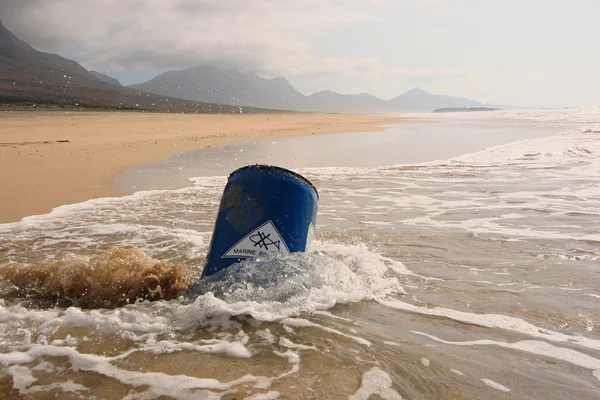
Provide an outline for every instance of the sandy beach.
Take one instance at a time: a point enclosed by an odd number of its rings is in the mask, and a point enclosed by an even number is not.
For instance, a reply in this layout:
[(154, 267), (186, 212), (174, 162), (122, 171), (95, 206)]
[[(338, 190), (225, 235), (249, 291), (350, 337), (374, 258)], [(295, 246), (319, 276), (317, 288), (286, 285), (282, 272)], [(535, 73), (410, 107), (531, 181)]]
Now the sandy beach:
[(189, 115), (185, 114), (115, 112), (4, 112), (0, 117), (0, 223), (17, 221), (26, 216), (49, 212), (54, 207), (83, 201), (93, 198), (122, 195), (113, 184), (114, 178), (131, 166), (167, 158), (176, 153), (210, 146), (241, 142), (349, 132), (380, 131), (385, 124), (407, 122), (399, 117), (376, 115), (306, 114)]

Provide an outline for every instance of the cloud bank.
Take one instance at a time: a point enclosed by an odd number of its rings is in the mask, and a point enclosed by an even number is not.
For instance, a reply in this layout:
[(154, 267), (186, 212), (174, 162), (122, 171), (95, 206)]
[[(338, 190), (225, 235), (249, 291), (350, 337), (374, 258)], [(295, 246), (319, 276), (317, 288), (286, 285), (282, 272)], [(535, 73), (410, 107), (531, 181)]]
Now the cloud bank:
[(267, 76), (281, 75), (293, 78), (351, 77), (358, 76), (368, 79), (432, 79), (465, 75), (467, 71), (456, 69), (431, 69), (427, 70), (405, 69), (389, 66), (374, 58), (324, 57), (314, 53), (311, 44), (335, 29), (376, 22), (377, 18), (375, 11), (385, 0), (349, 0), (341, 2), (334, 0), (154, 0), (3, 0), (0, 4), (0, 14), (3, 21), (14, 33), (40, 50), (70, 54), (89, 67), (100, 70), (131, 71), (143, 69), (179, 69), (209, 63), (224, 67), (252, 70)]

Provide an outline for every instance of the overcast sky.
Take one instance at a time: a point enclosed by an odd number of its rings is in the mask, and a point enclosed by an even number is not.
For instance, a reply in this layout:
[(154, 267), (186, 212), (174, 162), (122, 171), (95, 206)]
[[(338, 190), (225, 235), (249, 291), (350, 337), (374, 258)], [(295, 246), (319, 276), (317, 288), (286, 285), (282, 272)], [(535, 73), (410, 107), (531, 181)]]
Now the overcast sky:
[(368, 92), (386, 100), (416, 86), (431, 92), (471, 98), (479, 101), (528, 106), (600, 106), (600, 0), (252, 0), (0, 0), (0, 19), (14, 33), (40, 50), (59, 53), (83, 64), (86, 68), (99, 70), (119, 79), (125, 84), (143, 82), (168, 69), (180, 69), (206, 63), (255, 71), (264, 77), (283, 75), (299, 90), (306, 94), (325, 89), (346, 93)]

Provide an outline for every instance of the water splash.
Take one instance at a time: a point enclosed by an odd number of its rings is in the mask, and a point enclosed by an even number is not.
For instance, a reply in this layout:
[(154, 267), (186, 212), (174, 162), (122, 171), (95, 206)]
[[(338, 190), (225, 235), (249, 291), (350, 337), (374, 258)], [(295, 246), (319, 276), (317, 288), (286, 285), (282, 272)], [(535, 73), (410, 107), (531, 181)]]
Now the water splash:
[(110, 308), (122, 306), (143, 299), (149, 300), (172, 299), (188, 288), (192, 278), (185, 266), (160, 261), (150, 257), (137, 248), (127, 249), (113, 248), (90, 256), (79, 255), (69, 252), (51, 261), (43, 261), (35, 265), (18, 264), (12, 263), (0, 269), (0, 277), (4, 281), (0, 285), (0, 292), (3, 298), (26, 299), (32, 306), (45, 307), (50, 305), (67, 306), (77, 306), (85, 308)]

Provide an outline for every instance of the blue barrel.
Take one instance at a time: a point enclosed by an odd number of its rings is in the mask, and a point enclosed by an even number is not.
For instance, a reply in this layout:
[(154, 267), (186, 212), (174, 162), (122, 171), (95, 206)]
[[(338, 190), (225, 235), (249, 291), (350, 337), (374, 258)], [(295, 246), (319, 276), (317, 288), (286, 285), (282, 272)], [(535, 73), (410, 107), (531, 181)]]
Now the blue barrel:
[(222, 197), (205, 267), (201, 277), (210, 276), (239, 261), (274, 252), (286, 254), (306, 251), (307, 241), (313, 235), (316, 221), (318, 194), (312, 183), (301, 175), (279, 167), (264, 165), (251, 165), (239, 169), (230, 174)]

